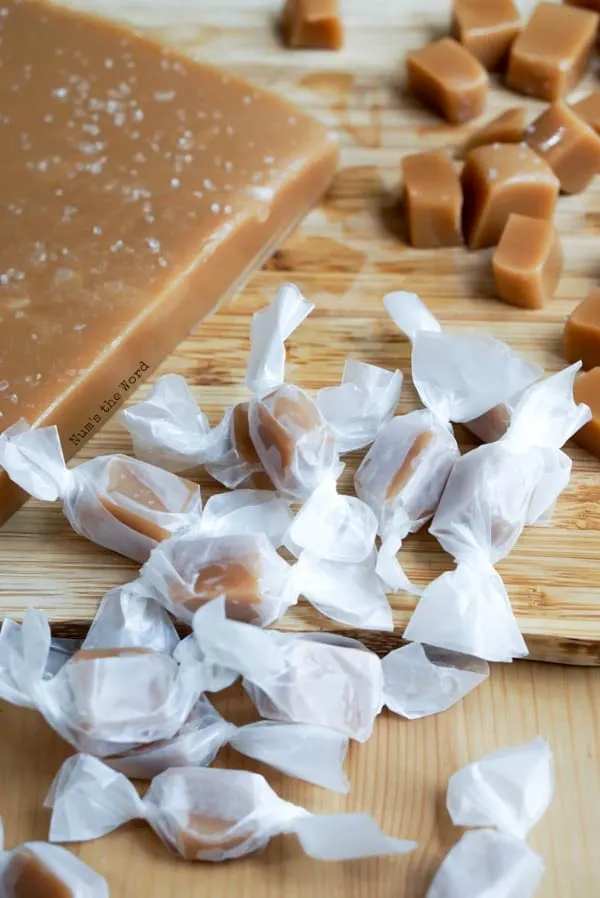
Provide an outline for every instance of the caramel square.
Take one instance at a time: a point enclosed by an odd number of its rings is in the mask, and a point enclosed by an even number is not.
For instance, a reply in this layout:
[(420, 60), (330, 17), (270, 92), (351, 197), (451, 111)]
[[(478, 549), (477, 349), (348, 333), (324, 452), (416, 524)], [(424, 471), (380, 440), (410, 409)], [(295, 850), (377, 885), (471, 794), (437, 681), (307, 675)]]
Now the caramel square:
[(561, 101), (553, 104), (536, 120), (526, 130), (526, 140), (529, 146), (539, 154), (553, 170), (560, 182), (561, 189), (564, 193), (573, 194), (583, 191), (600, 169), (600, 136), (578, 115)]
[(556, 229), (552, 221), (548, 219), (537, 219), (512, 213), (492, 258), (494, 278), (499, 297), (509, 304), (529, 309), (541, 309), (554, 295), (562, 272), (563, 262), (562, 250)]
[(408, 87), (423, 103), (442, 115), (452, 123), (461, 123), (476, 117), (484, 111), (487, 97), (488, 75), (481, 63), (458, 42), (450, 38), (445, 38), (409, 53), (406, 59)]
[(462, 245), (461, 219), (462, 195), (460, 181), (448, 156), (443, 151), (408, 155), (402, 161), (404, 193), (404, 208), (406, 212), (410, 244), (418, 248), (430, 248)]
[(591, 420), (580, 429), (573, 437), (575, 442), (596, 456), (600, 458), (600, 367), (596, 367), (576, 378), (574, 385), (574, 398), (577, 403), (585, 403), (590, 409), (592, 414)]
[(585, 370), (600, 366), (600, 289), (593, 289), (589, 294), (575, 309), (566, 321), (563, 340), (563, 353), (566, 360), (571, 363), (581, 361)]
[(282, 29), (284, 38), (287, 45), (293, 48), (305, 48), (337, 50), (343, 46), (343, 27), (339, 7), (339, 0), (286, 0), (282, 18)]
[(454, 0), (451, 29), (452, 35), (472, 53), (482, 64), (485, 68), (491, 71), (501, 68), (507, 59), (510, 48), (520, 29), (520, 16), (512, 0), (458, 0)]
[(552, 170), (534, 151), (524, 144), (493, 144), (474, 149), (467, 154), (462, 176), (463, 198), (463, 232), (469, 250), (497, 244), (512, 213), (538, 218), (552, 218), (559, 190), (559, 182)]
[(541, 2), (534, 10), (528, 23), (513, 43), (510, 53), (506, 83), (508, 87), (521, 93), (550, 101), (558, 99), (571, 91), (579, 83), (586, 69), (595, 41), (598, 24), (598, 15), (587, 10)]
[(521, 106), (508, 109), (490, 121), (482, 128), (478, 130), (470, 137), (465, 146), (465, 151), (481, 146), (497, 143), (518, 143), (522, 141), (524, 136), (526, 116), (525, 107)]
[(597, 90), (592, 92), (578, 102), (571, 104), (570, 108), (588, 124), (595, 131), (600, 134), (600, 91)]

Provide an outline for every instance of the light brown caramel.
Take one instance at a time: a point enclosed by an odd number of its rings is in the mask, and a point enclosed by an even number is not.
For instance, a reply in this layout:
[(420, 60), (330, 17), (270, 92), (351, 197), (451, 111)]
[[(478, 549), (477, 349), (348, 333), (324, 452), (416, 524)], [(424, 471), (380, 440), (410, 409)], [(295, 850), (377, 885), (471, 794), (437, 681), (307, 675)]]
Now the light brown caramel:
[(600, 289), (595, 289), (590, 292), (589, 296), (578, 305), (566, 322), (563, 341), (563, 353), (566, 360), (571, 363), (582, 361), (584, 369), (591, 369), (600, 366)]
[(562, 191), (570, 194), (579, 193), (587, 187), (600, 168), (600, 136), (577, 114), (562, 102), (557, 102), (552, 105), (526, 129), (526, 141), (550, 166), (558, 177)]
[(245, 402), (236, 404), (233, 410), (233, 432), (237, 450), (243, 461), (253, 466), (260, 465), (260, 461), (250, 437), (248, 413), (249, 407), (249, 403)]
[(496, 70), (502, 67), (506, 60), (511, 46), (520, 29), (520, 19), (518, 11), (511, 0), (454, 0), (451, 29), (452, 35), (459, 41), (489, 70)]
[(442, 115), (451, 123), (460, 123), (468, 121), (482, 113), (487, 99), (488, 75), (481, 63), (456, 41), (450, 38), (445, 38), (410, 53), (406, 58), (408, 87), (423, 103)]
[(131, 646), (133, 647), (110, 648), (86, 649), (82, 649), (73, 654), (71, 661), (76, 663), (107, 658), (115, 658), (133, 655), (149, 654), (150, 650), (146, 648)]
[(492, 262), (496, 288), (501, 299), (512, 305), (530, 309), (541, 309), (554, 295), (562, 272), (563, 262), (563, 255), (557, 231), (552, 221), (547, 219), (538, 219), (512, 214), (509, 218), (499, 244), (493, 255)]
[(462, 192), (459, 179), (448, 156), (442, 152), (430, 152), (406, 156), (402, 161), (404, 204), (408, 224), (409, 240), (412, 245), (419, 248), (427, 248), (462, 245), (461, 217), (462, 203)]
[(307, 48), (337, 50), (343, 46), (343, 26), (340, 14), (339, 0), (286, 0), (282, 17), (282, 30), (285, 42), (292, 48)]
[[(197, 486), (183, 478), (176, 478), (184, 490), (170, 496), (171, 504), (168, 508), (164, 502), (144, 481), (140, 476), (140, 464), (138, 460), (132, 461), (124, 456), (115, 456), (110, 468), (108, 485), (100, 500), (102, 504), (116, 519), (129, 528), (154, 540), (161, 541), (172, 535), (170, 531), (160, 527), (150, 516), (152, 513), (165, 512), (175, 513), (184, 512), (197, 490)], [(139, 509), (138, 511), (127, 506), (133, 502)]]
[(576, 433), (573, 438), (576, 443), (600, 458), (600, 367), (595, 367), (576, 378), (574, 385), (574, 398), (577, 403), (584, 403), (589, 406), (592, 414), (592, 419)]
[(570, 92), (579, 83), (586, 69), (595, 41), (599, 16), (589, 11), (551, 3), (538, 3), (528, 23), (512, 45), (506, 79), (507, 86), (521, 93), (550, 101), (556, 100)]
[[(57, 424), (67, 456), (73, 455), (201, 318), (237, 289), (309, 209), (330, 181), (336, 166), (337, 147), (321, 124), (290, 104), (228, 74), (172, 52), (124, 28), (32, 0), (4, 0), (2, 20), (0, 115), (0, 289), (1, 423), (7, 427), (23, 416), (32, 426)], [(9, 515), (25, 496), (2, 475), (0, 482), (0, 517)]]
[(76, 898), (75, 893), (44, 864), (35, 852), (23, 845), (13, 852), (0, 884), (3, 888), (2, 892), (3, 898)]
[(510, 421), (510, 413), (508, 408), (504, 404), (500, 404), (474, 419), (464, 423), (468, 430), (485, 443), (493, 442), (501, 438), (508, 428)]
[(586, 122), (589, 126), (593, 128), (596, 133), (600, 133), (600, 89), (592, 92), (579, 101), (571, 105), (571, 109)]
[(385, 501), (391, 501), (401, 492), (413, 476), (414, 470), (414, 463), (419, 456), (432, 442), (435, 438), (435, 434), (430, 431), (424, 431), (418, 435), (409, 449), (402, 463), (388, 486), (385, 496)]
[(170, 597), (173, 602), (181, 605), (191, 612), (195, 612), (207, 602), (220, 596), (225, 596), (226, 613), (229, 618), (249, 622), (255, 621), (258, 616), (258, 607), (261, 603), (260, 580), (260, 557), (256, 555), (237, 559), (232, 558), (209, 562), (198, 568), (193, 587), (193, 597), (186, 593), (179, 593), (175, 586)]
[(482, 129), (478, 130), (470, 137), (465, 146), (465, 151), (481, 146), (497, 143), (518, 143), (522, 141), (524, 136), (526, 117), (525, 107), (520, 106), (508, 109), (487, 123)]
[[(321, 426), (321, 420), (315, 406), (301, 391), (297, 391), (293, 397), (289, 395), (277, 395), (275, 401), (272, 414), (267, 408), (265, 404), (261, 403), (258, 408), (258, 430), (266, 455), (274, 448), (279, 456), (279, 467), (284, 477), (290, 472), (293, 462), (295, 449), (297, 440), (290, 431), (288, 421), (305, 434)], [(277, 394), (272, 393), (264, 399), (268, 399)]]
[(477, 148), (468, 153), (462, 175), (463, 198), (463, 229), (467, 246), (472, 250), (498, 243), (510, 214), (516, 213), (537, 218), (550, 218), (553, 214), (559, 190), (559, 183), (551, 168), (527, 145), (494, 144)]
[[(248, 839), (249, 833), (245, 832), (237, 836), (227, 835), (227, 831), (233, 826), (232, 822), (220, 818), (194, 813), (189, 813), (187, 825), (177, 833), (177, 846), (184, 859), (193, 861), (201, 851), (221, 849), (233, 849)], [(221, 839), (217, 838), (219, 835), (223, 835)]]

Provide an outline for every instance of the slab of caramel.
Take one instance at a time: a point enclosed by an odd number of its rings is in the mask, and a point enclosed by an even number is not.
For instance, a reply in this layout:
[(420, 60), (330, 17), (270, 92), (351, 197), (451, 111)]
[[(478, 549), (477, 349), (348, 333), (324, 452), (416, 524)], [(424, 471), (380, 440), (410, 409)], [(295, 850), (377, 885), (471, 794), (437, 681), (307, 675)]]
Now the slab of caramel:
[(512, 0), (454, 0), (451, 27), (452, 35), (458, 40), (489, 70), (496, 70), (504, 64), (511, 46), (520, 29), (520, 16)]
[(403, 201), (408, 225), (409, 241), (416, 248), (430, 248), (462, 245), (461, 221), (462, 199), (462, 192), (459, 178), (448, 156), (443, 152), (430, 152), (408, 155), (402, 161), (403, 189)]
[(554, 295), (562, 272), (563, 255), (558, 235), (552, 220), (533, 218), (512, 213), (492, 258), (493, 271), (496, 287), (500, 298), (512, 305), (530, 309), (541, 309)]
[(4, 871), (1, 883), (3, 898), (76, 898), (74, 891), (68, 886), (40, 859), (36, 853), (25, 845), (12, 852), (10, 860), (7, 867)]
[(536, 6), (528, 23), (512, 45), (506, 79), (507, 86), (518, 92), (550, 101), (558, 99), (571, 91), (579, 83), (586, 69), (595, 41), (598, 24), (598, 16), (590, 11), (549, 3), (541, 3)]
[(600, 289), (595, 289), (590, 292), (589, 296), (578, 305), (566, 322), (563, 340), (563, 353), (566, 360), (571, 363), (582, 360), (584, 369), (590, 369), (600, 366)]
[(510, 214), (517, 213), (537, 218), (550, 218), (553, 214), (559, 190), (559, 183), (551, 168), (532, 150), (524, 144), (495, 144), (476, 148), (468, 153), (462, 175), (463, 197), (463, 228), (467, 245), (472, 250), (498, 243)]
[(460, 44), (451, 38), (445, 38), (410, 53), (406, 58), (408, 87), (423, 103), (442, 115), (451, 123), (463, 123), (481, 114), (485, 107), (489, 79), (486, 71), (479, 61)]
[(600, 133), (600, 91), (597, 90), (592, 92), (581, 100), (571, 105), (571, 109), (578, 115), (591, 127), (598, 133)]
[(390, 482), (385, 497), (385, 501), (391, 501), (401, 492), (413, 476), (416, 460), (421, 454), (432, 442), (435, 438), (435, 434), (430, 431), (423, 431), (418, 435), (409, 449), (402, 463)]
[[(336, 165), (336, 147), (323, 126), (288, 103), (223, 72), (179, 56), (120, 27), (31, 0), (6, 0), (0, 20), (0, 144), (3, 150), (0, 171), (0, 422), (6, 427), (22, 416), (32, 425), (58, 424), (67, 456), (73, 455), (194, 325), (240, 285), (302, 217), (329, 183)], [(7, 517), (24, 496), (3, 477), (0, 486), (0, 515)]]
[(559, 179), (561, 190), (565, 193), (573, 194), (583, 191), (600, 169), (600, 136), (577, 114), (566, 105), (560, 101), (553, 104), (526, 129), (526, 141), (551, 167)]
[(592, 414), (591, 420), (572, 437), (576, 443), (600, 458), (600, 367), (596, 367), (576, 378), (574, 385), (574, 397), (576, 402), (588, 405)]
[(465, 145), (465, 151), (481, 146), (497, 143), (518, 143), (522, 141), (524, 136), (526, 116), (526, 111), (525, 107), (520, 106), (511, 108), (500, 114), (471, 136)]
[(339, 6), (339, 0), (286, 0), (284, 7), (281, 26), (284, 39), (288, 46), (295, 48), (307, 48), (337, 50), (343, 46), (343, 28)]

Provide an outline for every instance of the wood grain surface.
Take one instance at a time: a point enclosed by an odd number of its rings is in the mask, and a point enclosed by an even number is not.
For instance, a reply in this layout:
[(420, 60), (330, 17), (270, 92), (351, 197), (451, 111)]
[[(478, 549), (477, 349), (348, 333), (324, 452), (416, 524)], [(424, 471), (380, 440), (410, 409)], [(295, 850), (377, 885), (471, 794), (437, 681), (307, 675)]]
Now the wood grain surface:
[[(184, 374), (213, 422), (242, 395), (251, 313), (269, 301), (281, 280), (294, 280), (318, 308), (290, 341), (288, 379), (310, 390), (338, 382), (346, 356), (401, 370), (407, 375), (399, 409), (403, 413), (418, 405), (409, 376), (409, 346), (382, 310), (382, 295), (398, 287), (417, 291), (448, 329), (493, 334), (552, 372), (561, 366), (560, 342), (564, 319), (597, 280), (600, 269), (597, 246), (600, 223), (600, 192), (596, 183), (584, 195), (560, 198), (557, 219), (567, 263), (557, 296), (544, 311), (528, 312), (508, 307), (494, 297), (489, 250), (469, 254), (464, 248), (419, 252), (407, 246), (398, 207), (399, 165), (402, 154), (420, 148), (459, 148), (475, 126), (448, 127), (404, 93), (402, 61), (405, 53), (447, 30), (449, 0), (382, 0), (369, 4), (352, 0), (343, 5), (348, 44), (340, 53), (287, 51), (279, 45), (274, 26), (278, 0), (222, 0), (216, 5), (197, 0), (80, 0), (79, 7), (126, 21), (197, 58), (224, 65), (298, 102), (338, 131), (342, 148), (340, 169), (327, 196), (234, 301), (196, 329), (159, 370)], [(572, 483), (559, 500), (551, 527), (528, 528), (510, 557), (499, 565), (533, 658), (585, 664), (600, 664), (600, 461), (570, 444), (567, 450), (575, 462)], [(29, 606), (44, 607), (64, 632), (89, 621), (104, 591), (135, 576), (134, 564), (88, 543), (73, 534), (58, 508), (30, 501), (2, 530), (0, 598), (5, 614), (20, 615)], [(423, 585), (451, 566), (451, 560), (425, 532), (407, 540), (403, 559), (409, 576)], [(113, 421), (81, 452), (81, 460), (102, 453), (131, 450), (128, 435)], [(332, 628), (332, 624), (303, 602), (280, 622), (286, 628)], [(525, 102), (532, 114), (543, 105), (517, 96), (493, 83), (485, 119), (514, 104)], [(392, 599), (398, 633), (374, 639), (381, 649), (398, 640), (415, 601), (402, 594)], [(343, 483), (349, 486), (357, 458), (351, 459)], [(591, 73), (574, 96), (595, 84)], [(216, 486), (206, 478), (201, 480), (207, 496)]]
[[(536, 898), (597, 898), (600, 891), (600, 858), (596, 845), (600, 822), (600, 784), (599, 749), (600, 670), (567, 668), (561, 665), (519, 664), (494, 666), (491, 678), (459, 705), (438, 717), (408, 722), (385, 712), (376, 723), (374, 736), (366, 745), (352, 744), (346, 766), (351, 783), (351, 795), (341, 796), (285, 777), (225, 749), (215, 763), (233, 768), (248, 767), (265, 775), (273, 788), (283, 797), (316, 812), (369, 811), (389, 834), (416, 839), (420, 845), (412, 855), (341, 863), (321, 863), (304, 858), (294, 836), (275, 837), (262, 854), (218, 865), (187, 863), (170, 856), (144, 822), (137, 822), (94, 842), (73, 846), (74, 852), (108, 879), (111, 898), (354, 898), (423, 898), (439, 862), (463, 832), (451, 824), (445, 805), (446, 784), (452, 772), (489, 751), (527, 741), (539, 733), (548, 739), (555, 755), (557, 790), (549, 811), (531, 833), (529, 843), (542, 857), (548, 869)], [(0, 809), (5, 823), (7, 848), (26, 840), (47, 838), (50, 813), (41, 806), (52, 779), (70, 750), (35, 713), (0, 704), (0, 729), (4, 735), (0, 742)], [(239, 724), (249, 718), (240, 693), (233, 691), (218, 704), (224, 714)]]

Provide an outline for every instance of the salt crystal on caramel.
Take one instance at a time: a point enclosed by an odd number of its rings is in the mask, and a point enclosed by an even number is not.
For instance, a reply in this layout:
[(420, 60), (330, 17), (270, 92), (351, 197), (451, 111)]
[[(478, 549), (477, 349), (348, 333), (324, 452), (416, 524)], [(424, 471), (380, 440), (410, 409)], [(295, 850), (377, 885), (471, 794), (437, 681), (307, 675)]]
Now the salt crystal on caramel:
[(409, 53), (406, 58), (408, 88), (426, 105), (442, 115), (451, 123), (460, 123), (468, 121), (482, 113), (486, 104), (488, 85), (488, 75), (481, 63), (458, 42), (450, 38), (445, 38)]
[(404, 207), (407, 218), (410, 243), (416, 248), (429, 248), (462, 245), (461, 223), (462, 193), (459, 178), (448, 156), (442, 152), (431, 152), (407, 155), (402, 159)]
[(600, 170), (600, 136), (574, 111), (562, 102), (555, 102), (540, 117), (530, 124), (526, 130), (526, 142), (552, 169), (559, 180), (562, 192), (571, 194), (583, 192)]
[(592, 369), (600, 365), (600, 289), (594, 289), (589, 293), (588, 297), (577, 306), (566, 321), (563, 339), (563, 355), (568, 362), (581, 361), (584, 369)]
[(521, 93), (550, 101), (554, 101), (567, 94), (577, 86), (584, 73), (594, 46), (598, 25), (598, 15), (589, 11), (552, 3), (543, 2), (536, 5), (530, 19), (513, 44), (510, 53), (506, 82), (508, 87)]
[(477, 249), (498, 243), (510, 215), (516, 213), (536, 218), (552, 218), (559, 191), (559, 181), (549, 165), (526, 145), (494, 144), (477, 148), (468, 152), (462, 174), (464, 202), (463, 209), (463, 226), (468, 249)]
[(339, 6), (339, 0), (286, 0), (282, 17), (282, 30), (285, 41), (291, 48), (307, 48), (337, 50), (343, 46), (343, 26)]
[(554, 296), (563, 267), (563, 256), (559, 238), (554, 223), (550, 220), (539, 219), (513, 214), (509, 218), (499, 243), (492, 257), (493, 272), (496, 286), (500, 298), (512, 305), (530, 309), (540, 309)]
[(492, 71), (502, 67), (508, 55), (509, 50), (521, 27), (519, 13), (511, 0), (454, 0), (453, 5), (451, 30), (453, 36), (463, 44), (487, 69)]
[(574, 395), (577, 402), (585, 403), (590, 409), (592, 415), (591, 420), (580, 429), (573, 437), (574, 442), (586, 449), (600, 459), (600, 367), (595, 367), (579, 376), (576, 380), (574, 386)]

